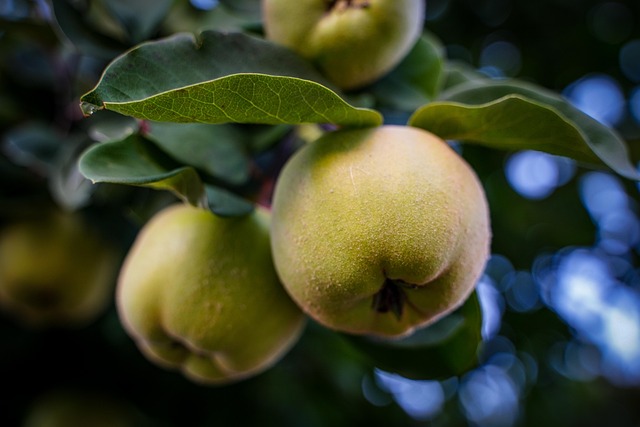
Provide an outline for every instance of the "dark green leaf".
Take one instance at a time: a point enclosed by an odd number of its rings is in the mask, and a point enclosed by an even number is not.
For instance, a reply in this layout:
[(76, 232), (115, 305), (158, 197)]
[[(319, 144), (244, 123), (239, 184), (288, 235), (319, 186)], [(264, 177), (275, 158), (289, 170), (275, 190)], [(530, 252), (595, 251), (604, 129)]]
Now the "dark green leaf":
[(119, 22), (123, 28), (125, 28), (129, 36), (129, 40), (133, 43), (138, 43), (146, 39), (151, 36), (167, 13), (174, 0), (101, 0), (105, 7)]
[(252, 17), (255, 19), (259, 20), (261, 16), (261, 0), (220, 0), (220, 3), (230, 10), (243, 15)]
[(94, 116), (93, 120), (89, 122), (87, 133), (94, 141), (99, 142), (121, 140), (134, 133), (138, 132), (140, 127), (140, 122), (130, 117), (123, 116), (119, 114), (104, 110)]
[(147, 137), (153, 141), (162, 149), (181, 163), (192, 166), (207, 173), (213, 177), (221, 179), (231, 184), (238, 185), (245, 183), (249, 177), (249, 160), (245, 150), (245, 135), (232, 125), (184, 124), (150, 122)]
[(433, 36), (426, 34), (418, 40), (414, 47), (397, 68), (379, 82), (373, 88), (373, 92), (381, 106), (412, 112), (421, 106), (433, 100), (438, 94), (442, 81), (442, 72), (444, 56), (444, 51), (439, 41)]
[(221, 188), (208, 185), (205, 187), (208, 201), (208, 206), (211, 211), (217, 215), (225, 217), (240, 216), (248, 214), (253, 211), (255, 207), (254, 204)]
[(477, 71), (467, 64), (457, 61), (449, 61), (444, 64), (442, 90), (447, 90), (452, 88), (455, 86), (473, 81), (489, 81), (489, 78), (485, 75)]
[(288, 125), (266, 126), (268, 125), (249, 125), (249, 128), (244, 129), (244, 132), (247, 137), (247, 147), (250, 152), (255, 153), (259, 153), (278, 143), (285, 137), (292, 127)]
[(388, 372), (396, 373), (408, 378), (417, 379), (443, 379), (462, 374), (473, 367), (477, 362), (477, 350), (482, 338), (480, 333), (482, 317), (478, 300), (475, 291), (461, 308), (430, 326), (418, 331), (406, 338), (396, 341), (378, 340), (371, 338), (345, 335), (345, 339), (361, 352), (362, 356), (375, 367)]
[(206, 30), (196, 39), (192, 34), (181, 34), (159, 41), (142, 44), (115, 60), (107, 69), (97, 87), (81, 98), (84, 114), (91, 114), (102, 107), (127, 115), (156, 121), (218, 123), (232, 122), (266, 124), (331, 123), (348, 126), (373, 126), (381, 124), (382, 119), (379, 113), (371, 110), (354, 108), (327, 87), (315, 81), (324, 81), (309, 64), (291, 51), (263, 40), (239, 33), (224, 34)]
[(13, 129), (7, 133), (3, 141), (4, 149), (13, 162), (19, 165), (39, 170), (43, 173), (48, 172), (58, 153), (59, 148), (63, 145), (64, 141), (52, 128), (43, 123), (31, 122), (26, 125), (19, 127)]
[(251, 11), (246, 11), (229, 8), (222, 4), (220, 4), (212, 9), (204, 11), (195, 8), (186, 1), (175, 2), (173, 7), (163, 23), (163, 27), (167, 33), (189, 32), (198, 33), (204, 30), (230, 31), (237, 32), (260, 25), (260, 16)]
[(80, 159), (79, 167), (82, 174), (94, 182), (105, 182), (141, 186), (170, 191), (183, 200), (196, 206), (206, 206), (206, 197), (203, 184), (194, 168), (173, 166), (153, 144), (135, 133), (122, 140), (97, 144), (87, 150)]
[(77, 9), (70, 5), (69, 0), (52, 0), (53, 10), (58, 29), (76, 48), (84, 54), (106, 59), (111, 59), (126, 49), (125, 45), (101, 33), (95, 31), (84, 19), (85, 11)]
[(476, 143), (495, 148), (514, 150), (532, 149), (569, 157), (592, 165), (605, 165), (621, 175), (634, 180), (640, 179), (640, 175), (629, 159), (626, 145), (616, 132), (577, 109), (559, 95), (530, 84), (502, 81), (471, 81), (456, 86), (441, 95), (441, 101), (428, 104), (418, 110), (409, 121), (409, 125), (425, 129), (443, 138)]
[(95, 188), (80, 172), (78, 166), (78, 159), (87, 142), (84, 138), (75, 138), (69, 141), (64, 145), (60, 147), (56, 160), (53, 165), (48, 181), (50, 193), (58, 205), (70, 210), (76, 210), (88, 205)]

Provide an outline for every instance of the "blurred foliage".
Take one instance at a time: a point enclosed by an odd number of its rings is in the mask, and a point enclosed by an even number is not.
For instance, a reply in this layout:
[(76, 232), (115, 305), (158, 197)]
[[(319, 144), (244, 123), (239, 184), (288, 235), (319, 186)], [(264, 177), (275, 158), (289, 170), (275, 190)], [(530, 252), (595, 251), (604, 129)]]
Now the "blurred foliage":
[[(222, 389), (194, 385), (179, 375), (156, 367), (144, 359), (120, 325), (113, 302), (85, 328), (30, 328), (5, 312), (0, 312), (0, 376), (4, 390), (0, 413), (0, 426), (21, 426), (42, 398), (61, 390), (84, 394), (98, 393), (127, 407), (135, 425), (171, 426), (248, 425), (311, 426), (396, 425), (477, 426), (635, 426), (640, 424), (640, 382), (623, 382), (592, 366), (606, 360), (603, 350), (563, 316), (544, 294), (544, 274), (569, 251), (584, 247), (604, 256), (619, 282), (635, 296), (640, 292), (639, 241), (617, 255), (600, 246), (605, 230), (586, 201), (584, 186), (597, 172), (573, 166), (560, 186), (540, 200), (523, 197), (506, 174), (515, 155), (474, 145), (459, 148), (481, 178), (492, 208), (493, 257), (484, 279), (494, 298), (497, 330), (486, 332), (478, 369), (437, 383), (440, 394), (423, 395), (423, 405), (440, 403), (431, 413), (416, 414), (403, 405), (402, 389), (379, 372), (345, 338), (312, 324), (289, 355), (272, 369), (257, 377)], [(221, 1), (218, 7), (205, 11), (184, 1), (45, 0), (5, 0), (0, 6), (0, 231), (18, 219), (37, 216), (53, 205), (77, 212), (125, 253), (141, 225), (160, 208), (177, 200), (167, 192), (108, 184), (89, 185), (76, 168), (80, 153), (97, 141), (107, 141), (139, 130), (140, 122), (101, 112), (84, 121), (79, 105), (80, 96), (94, 87), (110, 60), (141, 41), (157, 39), (178, 32), (210, 28), (260, 33), (258, 1)], [(412, 78), (409, 67), (399, 69), (374, 88), (379, 106), (390, 122), (398, 105), (384, 94), (401, 90), (412, 108), (424, 101), (440, 83), (445, 88), (457, 80), (491, 76), (516, 77), (561, 93), (585, 76), (606, 75), (612, 77), (625, 100), (624, 114), (614, 125), (629, 145), (634, 165), (640, 160), (640, 112), (634, 117), (629, 101), (639, 91), (640, 77), (626, 73), (620, 62), (620, 49), (640, 37), (640, 3), (632, 1), (571, 0), (429, 0), (426, 28), (441, 40), (442, 53), (462, 66), (447, 68), (447, 82), (428, 81), (421, 90), (398, 83)], [(293, 131), (287, 126), (230, 125), (222, 131), (239, 142), (233, 150), (222, 143), (206, 147), (194, 142), (194, 153), (210, 149), (232, 158), (235, 166), (226, 171), (227, 164), (195, 165), (209, 191), (209, 204), (218, 200), (224, 209), (236, 193), (254, 201), (266, 201), (284, 157), (302, 143), (309, 128)], [(175, 170), (172, 148), (155, 125), (144, 129), (144, 143), (170, 164), (160, 173)], [(637, 183), (617, 179), (632, 214), (640, 209)], [(534, 298), (525, 304), (517, 290), (536, 282)], [(442, 64), (421, 62), (418, 51), (406, 63), (438, 68)], [(640, 338), (632, 334), (624, 344), (631, 348)], [(370, 99), (353, 94), (351, 98), (366, 106)], [(198, 160), (180, 158), (177, 165)], [(209, 131), (193, 128), (193, 135)]]

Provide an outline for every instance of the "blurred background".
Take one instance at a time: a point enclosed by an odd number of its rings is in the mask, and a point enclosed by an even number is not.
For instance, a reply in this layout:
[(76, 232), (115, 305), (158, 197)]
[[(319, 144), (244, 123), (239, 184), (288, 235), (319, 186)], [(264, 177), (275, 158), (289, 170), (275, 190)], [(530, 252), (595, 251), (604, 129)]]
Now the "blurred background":
[[(19, 265), (42, 264), (54, 254), (103, 278), (95, 286), (104, 297), (72, 316), (50, 309), (61, 295), (40, 295), (36, 303), (42, 310), (35, 314), (4, 300), (0, 310), (0, 426), (41, 426), (50, 413), (85, 414), (63, 425), (158, 426), (262, 425), (295, 426), (389, 425), (400, 426), (640, 426), (640, 201), (638, 184), (604, 171), (585, 169), (571, 160), (531, 151), (509, 153), (464, 145), (459, 148), (481, 177), (491, 206), (494, 238), (491, 258), (477, 289), (483, 316), (479, 365), (462, 375), (434, 380), (411, 380), (363, 364), (338, 337), (312, 324), (296, 347), (273, 369), (245, 382), (220, 388), (203, 387), (147, 362), (121, 327), (112, 300), (117, 266), (144, 220), (173, 196), (148, 190), (89, 184), (74, 166), (80, 152), (98, 138), (98, 130), (82, 119), (78, 97), (95, 85), (109, 60), (139, 42), (184, 30), (260, 28), (254, 1), (220, 2), (213, 0), (118, 1), (0, 0), (0, 233), (6, 237), (0, 242), (0, 286)], [(640, 2), (581, 0), (428, 0), (425, 27), (442, 41), (449, 59), (465, 63), (493, 78), (516, 77), (557, 91), (589, 115), (617, 129), (627, 142), (635, 165), (640, 159)], [(31, 245), (39, 248), (38, 258), (20, 258), (21, 249)], [(54, 276), (71, 281), (83, 278), (61, 268)], [(67, 231), (45, 236), (53, 228)], [(78, 9), (86, 11), (79, 26)]]

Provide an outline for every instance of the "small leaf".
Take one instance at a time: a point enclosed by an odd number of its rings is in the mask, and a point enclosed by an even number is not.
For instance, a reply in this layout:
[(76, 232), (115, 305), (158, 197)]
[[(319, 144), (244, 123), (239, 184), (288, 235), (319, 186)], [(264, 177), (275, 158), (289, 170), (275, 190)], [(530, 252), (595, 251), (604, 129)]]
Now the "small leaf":
[(259, 10), (257, 14), (251, 10), (239, 10), (235, 8), (229, 8), (223, 4), (219, 4), (211, 9), (207, 10), (201, 10), (196, 8), (189, 2), (183, 1), (175, 2), (171, 10), (163, 22), (163, 28), (167, 34), (183, 32), (200, 32), (204, 30), (211, 30), (231, 32), (242, 32), (248, 29), (257, 27), (259, 28), (261, 24)]
[(438, 40), (432, 35), (424, 34), (405, 58), (396, 68), (373, 87), (373, 92), (381, 106), (412, 112), (421, 106), (435, 99), (440, 89), (442, 81), (442, 73), (444, 57), (444, 49)]
[(140, 122), (130, 117), (124, 116), (104, 110), (95, 116), (88, 127), (87, 132), (90, 138), (97, 142), (102, 142), (120, 140), (125, 138), (130, 135), (139, 131), (140, 126)]
[(489, 81), (489, 78), (485, 75), (476, 70), (464, 62), (456, 61), (447, 61), (444, 66), (443, 77), (442, 90), (447, 90), (452, 88), (455, 86), (473, 81)]
[(220, 216), (225, 217), (242, 216), (251, 213), (255, 208), (254, 204), (221, 188), (208, 185), (205, 187), (207, 196), (209, 209), (214, 213)]
[(481, 339), (481, 330), (482, 317), (480, 307), (475, 291), (470, 298), (459, 309), (430, 326), (416, 332), (410, 336), (397, 341), (379, 340), (367, 337), (351, 336), (345, 335), (345, 339), (356, 349), (375, 367), (391, 373), (396, 373), (408, 378), (417, 379), (443, 379), (462, 374), (477, 364), (477, 352)]
[(91, 197), (95, 190), (95, 186), (92, 186), (90, 181), (80, 174), (78, 167), (78, 159), (84, 147), (86, 147), (88, 140), (84, 138), (69, 138), (64, 145), (60, 147), (48, 179), (49, 189), (53, 198), (59, 206), (71, 211), (79, 209), (89, 204)]
[(123, 28), (125, 28), (132, 43), (138, 43), (150, 37), (168, 12), (173, 2), (172, 0), (138, 0), (134, 1), (126, 0), (101, 0), (105, 7), (119, 22)]
[(149, 122), (149, 130), (146, 136), (154, 142), (164, 151), (181, 163), (192, 166), (212, 176), (223, 180), (234, 185), (244, 184), (249, 179), (249, 160), (245, 150), (245, 136), (232, 125), (185, 124)]
[(530, 84), (510, 82), (482, 81), (471, 81), (456, 86), (442, 95), (440, 101), (428, 104), (416, 111), (409, 121), (409, 125), (425, 129), (445, 139), (460, 140), (484, 145), (494, 148), (514, 150), (532, 149), (569, 157), (579, 161), (595, 165), (605, 165), (621, 175), (639, 181), (640, 175), (629, 159), (626, 145), (616, 132), (577, 109), (559, 95)]
[(44, 174), (48, 173), (58, 154), (59, 149), (65, 142), (63, 138), (52, 128), (44, 123), (34, 122), (30, 122), (25, 125), (10, 130), (2, 141), (4, 150), (10, 159), (16, 164), (38, 170)]
[(84, 54), (106, 59), (111, 59), (126, 49), (125, 45), (101, 33), (96, 32), (84, 19), (83, 11), (78, 10), (71, 5), (69, 0), (52, 0), (53, 11), (57, 28), (78, 50)]
[(288, 49), (241, 33), (224, 34), (206, 30), (197, 39), (191, 34), (179, 34), (163, 40), (143, 44), (114, 60), (106, 70), (96, 88), (81, 98), (81, 107), (85, 113), (90, 115), (98, 109), (104, 108), (135, 117), (154, 121), (220, 123), (292, 124), (307, 123), (330, 123), (347, 126), (375, 126), (381, 124), (382, 118), (378, 112), (353, 107), (343, 100), (306, 61)]
[(80, 159), (79, 168), (83, 175), (94, 182), (105, 182), (140, 186), (163, 190), (169, 190), (184, 201), (196, 206), (206, 206), (206, 198), (203, 184), (194, 168), (174, 165), (150, 142), (135, 133), (122, 140), (102, 143), (94, 145), (85, 152)]
[(220, 3), (229, 9), (237, 13), (253, 17), (254, 19), (259, 20), (261, 17), (261, 0), (220, 0)]

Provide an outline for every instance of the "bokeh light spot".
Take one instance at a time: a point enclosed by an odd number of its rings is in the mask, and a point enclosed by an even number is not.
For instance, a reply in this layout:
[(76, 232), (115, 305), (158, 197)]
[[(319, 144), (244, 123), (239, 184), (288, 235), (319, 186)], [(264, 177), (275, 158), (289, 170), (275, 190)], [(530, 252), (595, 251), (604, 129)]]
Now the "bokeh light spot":
[(506, 284), (503, 278), (514, 271), (513, 265), (507, 257), (497, 254), (492, 254), (485, 267), (485, 274), (489, 276), (493, 281), (493, 283), (499, 291), (503, 292), (505, 290), (502, 285)]
[(0, 16), (7, 19), (11, 20), (15, 20), (27, 18), (29, 15), (29, 7), (27, 2), (10, 0), (2, 0), (0, 3)]
[(480, 19), (487, 25), (491, 27), (497, 27), (503, 24), (507, 20), (511, 13), (512, 8), (511, 4), (511, 0), (486, 0), (481, 2), (474, 2), (475, 12)]
[(504, 76), (515, 76), (520, 71), (521, 65), (521, 57), (520, 50), (512, 43), (505, 41), (497, 41), (490, 44), (483, 49), (480, 58), (480, 70), (495, 77)]
[(590, 10), (589, 17), (589, 26), (591, 31), (598, 39), (611, 44), (616, 44), (622, 42), (632, 34), (634, 22), (632, 12), (626, 5), (615, 2), (607, 2), (596, 5)]
[(629, 103), (631, 112), (636, 122), (640, 125), (640, 86), (637, 86), (632, 92), (630, 96)]
[(460, 403), (465, 414), (471, 422), (480, 427), (507, 427), (515, 424), (519, 411), (519, 407), (517, 387), (506, 372), (497, 366), (487, 365), (470, 373), (463, 379), (459, 393)]
[(431, 0), (427, 2), (426, 15), (426, 21), (434, 21), (438, 20), (443, 17), (447, 10), (449, 5), (449, 0)]
[(523, 271), (517, 271), (507, 276), (504, 280), (507, 284), (506, 299), (510, 308), (518, 312), (526, 312), (534, 310), (540, 306), (540, 300), (537, 286), (530, 273)]
[(522, 151), (513, 155), (508, 159), (505, 172), (508, 180), (513, 189), (526, 198), (537, 200), (546, 198), (556, 189), (559, 184), (560, 178), (560, 168), (554, 157), (545, 153), (534, 151)]
[(218, 6), (219, 4), (219, 0), (190, 0), (191, 5), (196, 8), (202, 10), (211, 10)]
[(585, 207), (593, 219), (597, 222), (605, 215), (613, 211), (627, 210), (628, 206), (628, 198), (619, 179), (607, 173), (597, 172), (590, 172), (583, 176), (580, 182), (580, 196)]
[(603, 215), (598, 224), (599, 228), (598, 232), (599, 246), (609, 253), (616, 255), (624, 255), (632, 248), (638, 244), (640, 240), (640, 225), (638, 219), (634, 213), (630, 210), (624, 210), (609, 212)]
[(489, 277), (484, 275), (479, 282), (476, 288), (477, 293), (482, 312), (482, 319), (481, 334), (484, 341), (493, 337), (499, 332), (501, 325), (501, 320), (504, 309), (504, 301), (502, 296), (496, 289), (493, 280)]
[(365, 375), (362, 380), (361, 386), (363, 395), (367, 401), (376, 406), (382, 407), (388, 405), (392, 402), (392, 397), (384, 389), (383, 391), (371, 375)]
[(442, 385), (437, 381), (425, 381), (411, 380), (398, 375), (385, 372), (380, 370), (375, 370), (375, 376), (381, 387), (391, 393), (398, 404), (409, 415), (413, 418), (419, 420), (428, 420), (434, 418), (442, 409), (445, 402), (445, 395)]
[[(600, 365), (600, 374), (606, 377), (615, 384), (630, 385), (640, 383), (640, 293), (632, 288), (627, 287), (615, 278), (607, 258), (595, 250), (576, 249), (559, 256), (555, 283), (547, 283), (551, 297), (549, 301), (550, 305), (568, 325), (573, 328), (578, 339), (592, 344), (597, 347), (602, 357)], [(594, 376), (594, 358), (583, 354), (580, 358), (574, 354), (567, 354), (561, 364), (556, 360), (558, 371), (571, 378), (587, 380)]]
[(640, 83), (640, 39), (635, 39), (627, 43), (621, 48), (619, 56), (620, 68), (628, 79), (636, 83)]
[(612, 77), (602, 74), (595, 74), (583, 78), (571, 84), (565, 89), (564, 93), (574, 106), (578, 108), (595, 119), (608, 126), (614, 126), (622, 119), (625, 109), (625, 99), (619, 84)]

